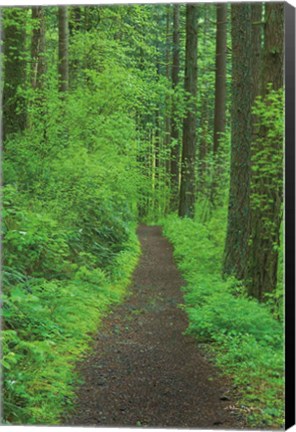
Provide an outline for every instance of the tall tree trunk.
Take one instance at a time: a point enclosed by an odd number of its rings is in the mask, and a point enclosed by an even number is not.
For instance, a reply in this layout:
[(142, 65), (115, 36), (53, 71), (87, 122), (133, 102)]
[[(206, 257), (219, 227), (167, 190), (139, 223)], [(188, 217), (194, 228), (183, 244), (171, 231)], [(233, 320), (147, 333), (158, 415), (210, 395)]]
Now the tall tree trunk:
[(154, 148), (155, 166), (155, 177), (157, 185), (157, 189), (160, 178), (160, 174), (159, 176), (160, 170), (160, 160), (161, 146), (160, 125), (160, 115), (159, 110), (157, 110), (155, 116), (154, 124), (155, 124)]
[(251, 57), (252, 48), (251, 43), (251, 7), (250, 3), (239, 3), (231, 5), (232, 33), (232, 119), (231, 142), (231, 163), (230, 184), (227, 233), (225, 247), (224, 266), (223, 270), (225, 274), (232, 274), (239, 279), (243, 279), (245, 275), (248, 252), (249, 229), (250, 223), (250, 153), (252, 136), (251, 117), (251, 110), (252, 96), (250, 91), (252, 84)]
[(209, 123), (208, 116), (208, 100), (205, 98), (203, 98), (201, 108), (201, 113), (200, 115), (202, 127), (201, 126), (200, 140), (198, 148), (198, 170), (197, 189), (198, 199), (206, 196), (207, 182), (207, 172), (208, 168), (207, 159), (209, 151), (208, 138)]
[[(172, 108), (171, 131), (172, 148), (171, 151), (171, 199), (170, 206), (172, 210), (177, 210), (178, 206), (179, 182), (179, 164), (180, 154), (179, 135), (177, 115), (177, 105), (175, 95), (174, 95)], [(172, 87), (175, 91), (179, 82), (180, 62), (180, 8), (179, 4), (173, 4), (173, 52), (172, 75)]]
[(268, 93), (267, 84), (270, 83), (273, 90), (277, 90), (283, 87), (283, 60), (284, 28), (284, 3), (266, 3), (265, 5), (265, 27), (264, 38), (265, 42), (264, 49), (263, 66), (262, 89), (263, 96)]
[(68, 10), (67, 6), (59, 6), (58, 11), (58, 18), (59, 40), (59, 61), (58, 65), (59, 81), (59, 92), (65, 92), (68, 90), (69, 80), (68, 54), (69, 33), (68, 24)]
[[(275, 290), (277, 283), (278, 251), (280, 243), (280, 229), (282, 218), (283, 186), (283, 146), (281, 132), (272, 129), (273, 125), (268, 127), (259, 119), (259, 125), (257, 129), (255, 145), (256, 152), (253, 156), (253, 162), (257, 169), (253, 174), (252, 199), (252, 220), (251, 251), (249, 263), (250, 276), (249, 294), (264, 301), (264, 295)], [(284, 20), (284, 3), (266, 3), (265, 15), (266, 19), (264, 36), (265, 40), (263, 60), (261, 92), (266, 105), (266, 111), (273, 112), (273, 102), (267, 100), (271, 90), (277, 91), (283, 87), (283, 54)], [(278, 123), (283, 112), (275, 117), (273, 124)]]
[[(255, 103), (256, 97), (260, 95), (262, 91), (262, 65), (263, 47), (262, 43), (263, 37), (263, 32), (262, 11), (263, 13), (262, 3), (253, 3), (251, 15), (252, 19), (252, 74), (254, 78), (253, 80), (252, 93), (252, 106)], [(252, 208), (252, 197), (260, 182), (254, 172), (251, 172), (251, 192), (250, 233), (252, 239), (258, 228), (258, 221)], [(253, 112), (252, 117), (252, 137), (251, 160), (251, 165), (254, 164), (257, 155), (260, 150), (260, 146), (257, 145), (258, 142), (259, 130), (258, 126), (259, 120)], [(256, 253), (251, 242), (248, 265), (248, 291), (250, 295), (259, 298), (259, 293), (256, 294), (253, 288), (253, 280), (255, 275), (254, 270), (255, 270), (254, 263)], [(261, 251), (257, 251), (257, 252), (261, 253)]]
[(32, 8), (33, 32), (32, 37), (31, 54), (32, 62), (31, 77), (31, 81), (33, 89), (41, 89), (43, 85), (43, 81), (44, 75), (46, 69), (45, 54), (45, 26), (44, 11), (44, 7), (37, 6)]
[(261, 94), (262, 72), (262, 54), (263, 50), (262, 43), (263, 30), (262, 15), (262, 2), (257, 2), (259, 3), (254, 2), (251, 7), (252, 9), (251, 13), (252, 23), (252, 70), (253, 82), (252, 89), (253, 95), (252, 93), (253, 104), (256, 97)]
[(18, 132), (24, 130), (26, 125), (26, 106), (25, 99), (19, 91), (26, 84), (26, 67), (25, 52), (26, 30), (26, 10), (19, 8), (8, 8), (3, 12), (4, 24), (4, 77), (3, 100), (3, 140), (5, 140), (9, 134)]
[(217, 12), (216, 50), (216, 63), (215, 86), (215, 103), (214, 126), (213, 155), (214, 164), (212, 177), (211, 200), (213, 204), (215, 201), (219, 178), (219, 143), (221, 136), (225, 131), (226, 119), (226, 59), (227, 43), (226, 39), (227, 33), (227, 3), (222, 3), (216, 5)]
[[(165, 129), (164, 146), (165, 154), (165, 168), (164, 173), (165, 177), (164, 181), (167, 182), (169, 181), (170, 165), (169, 148), (170, 144), (171, 120), (171, 95), (167, 95), (166, 98)], [(170, 37), (171, 5), (166, 5), (166, 51), (165, 55), (166, 71), (166, 78), (168, 83), (172, 82), (171, 81), (171, 48)]]
[(196, 141), (196, 121), (197, 105), (196, 101), (197, 91), (197, 30), (198, 26), (197, 19), (198, 6), (195, 4), (186, 4), (186, 43), (185, 66), (185, 90), (187, 94), (187, 109), (186, 116), (183, 123), (183, 145), (182, 154), (181, 177), (181, 185), (179, 207), (179, 216), (182, 217), (186, 216), (190, 217), (194, 217), (195, 193), (195, 163)]
[[(208, 92), (206, 88), (202, 91), (202, 87), (199, 90), (201, 96), (200, 123), (200, 133), (198, 146), (197, 169), (198, 176), (197, 179), (197, 193), (198, 199), (206, 196), (207, 190), (207, 184), (208, 164), (207, 162), (209, 151), (208, 135), (209, 131), (209, 107)], [(203, 42), (203, 52), (207, 53), (209, 49), (209, 37), (208, 32), (210, 24), (209, 17), (209, 11), (210, 13), (209, 5), (205, 4), (203, 6), (204, 13), (203, 34), (202, 40)], [(200, 75), (206, 75), (208, 71), (208, 68), (205, 61), (205, 65)]]
[[(254, 105), (257, 96), (259, 96), (262, 92), (262, 56), (263, 52), (262, 39), (263, 33), (262, 10), (262, 3), (255, 3), (255, 1), (252, 5), (251, 17), (252, 19), (252, 71), (253, 81), (251, 90), (252, 92), (252, 105)], [(256, 116), (252, 113), (252, 133), (253, 137), (252, 154), (256, 154), (258, 150), (254, 144), (255, 144), (258, 132), (256, 124), (258, 123)]]

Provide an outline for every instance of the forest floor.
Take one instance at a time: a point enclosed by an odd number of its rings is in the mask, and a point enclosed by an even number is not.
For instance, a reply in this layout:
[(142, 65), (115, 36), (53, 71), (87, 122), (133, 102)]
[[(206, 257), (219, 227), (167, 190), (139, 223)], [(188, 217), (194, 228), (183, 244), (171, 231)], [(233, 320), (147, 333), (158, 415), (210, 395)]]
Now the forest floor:
[(177, 306), (183, 302), (180, 288), (185, 284), (174, 262), (172, 246), (161, 234), (161, 228), (141, 225), (138, 230), (142, 253), (139, 264), (134, 273), (129, 296), (124, 304), (115, 307), (112, 313), (105, 317), (93, 346), (92, 353), (77, 367), (84, 382), (77, 390), (77, 399), (74, 411), (70, 417), (63, 420), (64, 424), (70, 425), (105, 426), (203, 428), (231, 428), (238, 429), (246, 427), (244, 420), (233, 407), (237, 396), (231, 384), (226, 378), (221, 376), (214, 366), (199, 349), (196, 340), (189, 336), (183, 334), (187, 326), (186, 313)]

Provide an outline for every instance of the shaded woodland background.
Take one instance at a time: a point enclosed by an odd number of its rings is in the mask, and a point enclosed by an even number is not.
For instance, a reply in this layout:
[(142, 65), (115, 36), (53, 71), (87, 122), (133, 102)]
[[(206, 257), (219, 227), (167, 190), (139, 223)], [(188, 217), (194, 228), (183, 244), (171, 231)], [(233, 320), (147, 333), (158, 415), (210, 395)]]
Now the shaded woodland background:
[(112, 303), (121, 301), (140, 252), (135, 232), (138, 222), (161, 224), (175, 248), (176, 257), (188, 283), (186, 301), (190, 331), (214, 352), (219, 366), (232, 377), (240, 387), (250, 424), (274, 426), (283, 425), (283, 121), (283, 65), (284, 3), (239, 3), (112, 6), (3, 8), (3, 150), (4, 208), (3, 212), (4, 250), (4, 338), (3, 349), (5, 422), (58, 424), (61, 413), (71, 407), (75, 381), (74, 364), (88, 346), (89, 334), (95, 331), (100, 317)]

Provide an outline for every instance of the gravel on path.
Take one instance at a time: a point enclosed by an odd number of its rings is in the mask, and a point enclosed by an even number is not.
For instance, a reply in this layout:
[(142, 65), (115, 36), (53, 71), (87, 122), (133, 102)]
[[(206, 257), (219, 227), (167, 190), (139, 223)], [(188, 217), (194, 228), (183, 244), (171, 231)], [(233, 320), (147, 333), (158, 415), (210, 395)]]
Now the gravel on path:
[(92, 352), (78, 367), (84, 383), (77, 390), (77, 400), (74, 411), (70, 418), (64, 419), (64, 424), (82, 426), (108, 426), (194, 428), (226, 429), (230, 428), (239, 429), (246, 427), (243, 420), (232, 407), (235, 403), (230, 382), (220, 376), (216, 368), (205, 357), (199, 349), (194, 338), (183, 334), (188, 324), (185, 312), (177, 306), (183, 302), (181, 288), (185, 283), (174, 262), (172, 246), (162, 235), (160, 227), (140, 225), (138, 231), (142, 252), (138, 266), (134, 273), (129, 296), (123, 304), (116, 306), (110, 314), (104, 318), (94, 343)]

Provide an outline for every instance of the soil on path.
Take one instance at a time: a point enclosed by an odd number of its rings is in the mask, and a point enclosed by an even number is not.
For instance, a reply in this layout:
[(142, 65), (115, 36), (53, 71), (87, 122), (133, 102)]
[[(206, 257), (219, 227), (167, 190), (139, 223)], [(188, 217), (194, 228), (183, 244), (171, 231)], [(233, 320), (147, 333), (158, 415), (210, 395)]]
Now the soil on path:
[(199, 352), (195, 339), (182, 335), (188, 325), (185, 313), (177, 306), (182, 302), (182, 294), (180, 290), (184, 282), (173, 260), (172, 247), (162, 235), (160, 227), (140, 226), (138, 233), (142, 248), (142, 253), (138, 267), (134, 273), (130, 296), (125, 303), (115, 308), (111, 314), (105, 317), (94, 345), (92, 354), (78, 367), (84, 382), (77, 391), (77, 404), (73, 415), (64, 422), (68, 425), (173, 427), (184, 428), (233, 428), (237, 429), (245, 427), (243, 420), (230, 410), (234, 402), (224, 395), (230, 389), (229, 384), (219, 377), (216, 368)]

